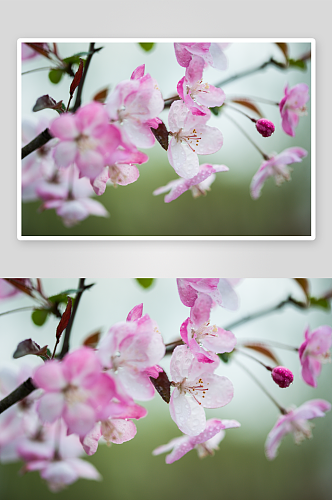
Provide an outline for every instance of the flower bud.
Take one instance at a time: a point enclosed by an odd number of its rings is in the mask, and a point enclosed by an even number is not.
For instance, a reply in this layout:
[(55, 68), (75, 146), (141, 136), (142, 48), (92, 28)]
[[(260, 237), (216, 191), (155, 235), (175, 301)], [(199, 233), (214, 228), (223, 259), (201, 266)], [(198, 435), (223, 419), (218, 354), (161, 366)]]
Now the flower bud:
[(256, 121), (256, 128), (259, 133), (264, 137), (269, 137), (274, 133), (275, 129), (275, 128), (274, 124), (270, 121), (266, 119), (260, 119)]
[(273, 369), (271, 374), (274, 382), (280, 387), (283, 388), (287, 388), (293, 381), (293, 375), (291, 371), (289, 369), (282, 366), (278, 366)]

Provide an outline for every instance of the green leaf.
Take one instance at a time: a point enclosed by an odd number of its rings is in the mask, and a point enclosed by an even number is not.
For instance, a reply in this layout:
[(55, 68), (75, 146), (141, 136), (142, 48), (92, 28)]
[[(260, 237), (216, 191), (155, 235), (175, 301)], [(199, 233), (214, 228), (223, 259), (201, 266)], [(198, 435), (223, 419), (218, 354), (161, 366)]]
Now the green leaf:
[(289, 59), (288, 60), (289, 66), (292, 67), (297, 68), (302, 70), (306, 70), (307, 69), (307, 65), (306, 62), (300, 59), (299, 60)]
[(36, 326), (42, 326), (45, 322), (48, 316), (49, 313), (50, 312), (45, 309), (35, 309), (32, 313), (31, 317), (33, 322)]
[(50, 81), (54, 84), (58, 84), (60, 81), (63, 75), (63, 70), (59, 69), (51, 69), (48, 75)]
[(215, 116), (219, 116), (220, 112), (221, 112), (222, 106), (218, 106), (214, 107), (211, 107), (210, 110)]
[(152, 50), (155, 44), (153, 43), (139, 43), (140, 46), (144, 51), (148, 52)]
[(231, 356), (231, 353), (224, 352), (226, 353), (219, 353), (218, 355), (221, 360), (225, 363), (228, 363)]
[(142, 287), (146, 289), (152, 286), (153, 282), (154, 282), (154, 278), (136, 278), (136, 280)]
[(310, 297), (310, 306), (315, 307), (321, 308), (325, 310), (329, 311), (331, 310), (331, 306), (330, 301), (324, 298), (320, 298)]

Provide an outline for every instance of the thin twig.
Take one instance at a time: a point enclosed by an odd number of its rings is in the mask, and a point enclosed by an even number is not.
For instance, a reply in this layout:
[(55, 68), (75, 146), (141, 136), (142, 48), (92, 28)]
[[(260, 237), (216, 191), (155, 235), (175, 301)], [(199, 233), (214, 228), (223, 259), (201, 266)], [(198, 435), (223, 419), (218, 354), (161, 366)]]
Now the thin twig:
[(81, 299), (82, 295), (85, 290), (84, 284), (85, 280), (85, 278), (80, 278), (79, 281), (78, 289), (80, 290), (76, 295), (71, 315), (66, 329), (63, 343), (61, 352), (59, 356), (59, 359), (61, 359), (66, 355), (69, 350), (69, 345), (71, 332), (73, 324), (79, 303)]
[[(10, 407), (12, 406), (26, 397), (36, 389), (35, 385), (33, 383), (31, 378), (29, 378), (24, 382), (12, 392), (0, 401), (0, 414)], [(65, 335), (64, 343), (59, 359), (62, 359), (69, 350), (69, 343), (70, 335), (74, 319), (76, 314), (77, 308), (81, 298), (83, 292), (87, 289), (93, 285), (85, 286), (84, 285), (85, 278), (81, 278), (79, 282), (79, 291), (76, 296), (72, 314), (66, 330)]]
[(88, 69), (91, 61), (92, 57), (96, 51), (94, 48), (95, 44), (96, 43), (90, 43), (89, 50), (89, 54), (86, 60), (84, 69), (82, 77), (79, 85), (77, 91), (75, 103), (71, 111), (75, 113), (77, 109), (81, 106), (81, 100), (83, 87)]
[(261, 383), (253, 374), (250, 370), (246, 369), (248, 368), (236, 359), (232, 360), (239, 365), (257, 384), (262, 390), (277, 407), (284, 416), (287, 412), (273, 397), (265, 388)]
[(0, 313), (0, 316), (3, 316), (12, 313), (28, 310), (31, 310), (35, 308), (34, 306), (25, 306), (27, 307), (23, 307), (12, 310), (7, 311)]
[(259, 147), (251, 138), (241, 126), (239, 125), (237, 121), (233, 119), (230, 115), (224, 113), (224, 117), (225, 116), (234, 123), (245, 136), (258, 151), (266, 161), (270, 159), (270, 157), (259, 148)]
[(53, 138), (48, 128), (47, 128), (42, 132), (35, 138), (32, 141), (22, 148), (22, 153), (21, 158), (23, 159), (30, 154), (36, 150), (43, 146)]
[(246, 70), (240, 73), (238, 73), (226, 79), (221, 81), (214, 86), (217, 87), (222, 87), (234, 81), (244, 77), (249, 76), (264, 69), (269, 66), (272, 65), (280, 69), (288, 69), (286, 68), (288, 67), (283, 64), (276, 61), (271, 57), (269, 60), (258, 66), (257, 67)]
[(284, 300), (275, 306), (270, 307), (257, 312), (246, 316), (230, 324), (225, 327), (226, 330), (230, 330), (235, 328), (243, 324), (256, 319), (272, 313), (278, 311), (284, 307), (285, 306), (290, 304), (295, 306), (300, 307), (297, 303), (292, 297), (288, 297), (288, 298)]

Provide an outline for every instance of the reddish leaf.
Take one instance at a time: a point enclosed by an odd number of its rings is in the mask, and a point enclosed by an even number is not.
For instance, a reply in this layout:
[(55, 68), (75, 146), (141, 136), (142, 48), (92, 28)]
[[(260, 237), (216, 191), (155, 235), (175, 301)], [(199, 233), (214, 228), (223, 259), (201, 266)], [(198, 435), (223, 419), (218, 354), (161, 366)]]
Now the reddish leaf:
[(80, 61), (79, 67), (75, 75), (70, 87), (70, 95), (72, 96), (75, 90), (78, 86), (81, 80), (83, 72), (83, 61), (81, 58)]
[(30, 280), (23, 278), (6, 278), (4, 279), (8, 282), (13, 286), (22, 292), (32, 297), (33, 297), (33, 288), (32, 288)]
[(288, 47), (287, 43), (275, 43), (279, 48), (281, 50), (285, 57), (286, 61), (288, 60), (289, 50), (288, 52)]
[(275, 362), (277, 365), (281, 365), (274, 353), (268, 348), (263, 344), (257, 343), (246, 343), (242, 346), (253, 350), (254, 350), (264, 355)]
[(62, 332), (64, 331), (68, 324), (70, 318), (72, 305), (72, 300), (69, 296), (68, 298), (68, 302), (65, 310), (61, 318), (56, 331), (56, 339), (60, 339)]
[(36, 102), (33, 108), (34, 113), (43, 109), (54, 109), (54, 110), (58, 109), (62, 109), (62, 100), (58, 102), (56, 102), (53, 98), (48, 95), (44, 95), (40, 97), (39, 97)]
[(294, 279), (299, 285), (303, 291), (307, 299), (309, 298), (310, 294), (310, 285), (308, 279), (304, 278), (294, 278)]
[(105, 88), (96, 93), (93, 98), (93, 101), (95, 101), (99, 102), (104, 103), (107, 97), (109, 89), (109, 87), (105, 87)]
[(168, 149), (168, 137), (169, 133), (164, 123), (162, 122), (161, 122), (158, 127), (159, 128), (155, 129), (151, 127), (150, 129), (153, 134), (162, 147), (167, 151)]
[(95, 349), (99, 341), (101, 333), (101, 331), (100, 330), (93, 333), (84, 340), (83, 345), (89, 347), (93, 349)]
[(231, 99), (232, 102), (239, 104), (253, 111), (259, 116), (260, 116), (262, 119), (263, 115), (259, 109), (254, 103), (247, 99)]
[(30, 354), (40, 356), (48, 357), (47, 354), (47, 345), (42, 348), (35, 342), (31, 339), (27, 339), (19, 343), (12, 357), (16, 359)]
[(50, 55), (49, 54), (50, 50), (49, 52), (48, 46), (46, 51), (45, 47), (44, 49), (45, 43), (27, 43), (25, 44), (40, 54), (49, 59), (51, 59)]
[(155, 388), (162, 398), (166, 403), (169, 403), (170, 399), (170, 386), (171, 384), (166, 373), (163, 371), (159, 373), (158, 378), (157, 378), (150, 377), (150, 379)]

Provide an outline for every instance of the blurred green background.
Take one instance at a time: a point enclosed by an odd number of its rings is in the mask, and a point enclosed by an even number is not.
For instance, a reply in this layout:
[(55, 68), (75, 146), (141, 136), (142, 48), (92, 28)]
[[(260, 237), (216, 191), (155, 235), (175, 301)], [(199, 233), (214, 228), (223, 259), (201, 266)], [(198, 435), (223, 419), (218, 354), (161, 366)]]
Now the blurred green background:
[[(177, 177), (167, 158), (167, 154), (157, 142), (152, 149), (145, 150), (149, 157), (148, 163), (140, 166), (140, 178), (129, 186), (108, 187), (105, 194), (97, 199), (108, 209), (110, 217), (106, 219), (92, 216), (72, 228), (65, 228), (53, 210), (38, 213), (40, 202), (24, 203), (22, 209), (22, 236), (307, 236), (311, 235), (311, 117), (309, 100), (307, 116), (301, 117), (295, 138), (288, 137), (281, 129), (279, 108), (257, 102), (265, 117), (273, 121), (276, 127), (274, 135), (269, 138), (262, 138), (249, 120), (235, 111), (227, 111), (246, 131), (265, 153), (280, 152), (289, 147), (300, 146), (308, 150), (308, 155), (301, 163), (293, 165), (292, 180), (277, 188), (272, 178), (267, 181), (258, 200), (251, 200), (249, 189), (251, 179), (262, 163), (262, 157), (235, 125), (222, 114), (218, 117), (212, 116), (208, 124), (220, 128), (224, 137), (224, 145), (218, 153), (199, 156), (200, 163), (226, 164), (229, 168), (229, 172), (218, 174), (207, 196), (194, 199), (189, 191), (167, 205), (163, 200), (164, 195), (153, 196), (152, 191)], [(177, 83), (184, 73), (175, 58), (173, 44), (162, 42), (156, 44), (151, 52), (144, 52), (137, 43), (99, 43), (105, 48), (94, 56), (85, 85), (83, 96), (84, 103), (89, 102), (97, 91), (106, 86), (113, 88), (123, 79), (127, 79), (138, 65), (145, 64), (146, 69), (157, 81), (164, 98), (174, 95)], [(255, 96), (279, 102), (283, 96), (284, 88), (287, 82), (290, 87), (303, 82), (311, 86), (311, 67), (310, 62), (306, 71), (291, 68), (284, 72), (272, 66), (263, 71), (224, 86), (225, 96)], [(234, 42), (225, 50), (229, 63), (227, 71), (219, 71), (209, 67), (204, 71), (204, 81), (215, 84), (246, 69), (258, 66), (272, 56), (282, 62), (284, 56), (274, 43), (242, 43)], [(22, 75), (22, 118), (36, 119), (42, 115), (53, 119), (55, 112), (50, 110), (32, 113), (31, 109), (39, 96), (47, 93), (57, 100), (63, 99), (66, 103), (70, 81), (69, 76), (56, 85), (49, 82), (47, 71)], [(59, 43), (59, 52), (64, 57), (88, 49), (88, 43)], [(289, 43), (290, 58), (296, 59), (310, 49), (310, 43)], [(23, 64), (24, 71), (48, 65), (40, 58)], [(168, 111), (164, 110), (160, 116), (167, 124)]]
[[(55, 495), (62, 500), (88, 500), (93, 496), (98, 499), (135, 500), (176, 499), (190, 498), (194, 500), (209, 497), (236, 500), (243, 498), (258, 500), (290, 500), (298, 497), (304, 500), (331, 500), (332, 482), (332, 412), (314, 421), (313, 439), (304, 441), (299, 447), (294, 444), (292, 436), (288, 435), (282, 441), (277, 458), (271, 462), (264, 457), (264, 444), (268, 433), (278, 418), (278, 411), (262, 391), (236, 364), (231, 362), (220, 366), (220, 373), (230, 378), (234, 385), (234, 399), (224, 408), (206, 411), (208, 417), (237, 419), (241, 424), (240, 429), (229, 429), (214, 456), (200, 460), (195, 450), (171, 465), (165, 465), (165, 454), (156, 457), (152, 456), (152, 450), (181, 434), (170, 417), (168, 407), (157, 394), (153, 400), (143, 404), (148, 410), (148, 416), (137, 422), (137, 435), (132, 441), (119, 445), (100, 445), (96, 454), (88, 460), (94, 464), (103, 476), (102, 482), (81, 480)], [(73, 330), (72, 347), (77, 347), (88, 334), (100, 327), (105, 332), (115, 322), (124, 320), (129, 310), (140, 302), (144, 302), (144, 311), (156, 321), (166, 343), (178, 338), (180, 326), (190, 310), (181, 304), (174, 279), (157, 279), (152, 288), (144, 291), (133, 279), (99, 280), (86, 280), (97, 284), (83, 296)], [(303, 341), (304, 331), (309, 324), (312, 331), (323, 323), (332, 326), (332, 312), (319, 309), (304, 311), (288, 307), (281, 311), (243, 325), (233, 330), (238, 339), (271, 339), (297, 346)], [(303, 300), (302, 291), (293, 279), (246, 279), (236, 287), (241, 307), (235, 312), (218, 307), (211, 312), (211, 323), (224, 327), (247, 314), (275, 305), (290, 294), (298, 300)], [(282, 405), (288, 407), (292, 404), (298, 406), (309, 399), (322, 398), (332, 402), (331, 380), (332, 364), (324, 365), (316, 390), (302, 382), (297, 355), (289, 351), (275, 350), (283, 364), (294, 372), (294, 383), (287, 389), (281, 389), (272, 383), (269, 373), (256, 363), (241, 356), (241, 360)], [(8, 363), (18, 341), (30, 336), (41, 345), (52, 344), (57, 321), (50, 318), (42, 328), (35, 327), (29, 319), (29, 312), (0, 317), (3, 340), (0, 361), (2, 365)], [(16, 498), (55, 498), (36, 472), (18, 477), (21, 464), (0, 465), (0, 500)], [(76, 286), (76, 279), (43, 279), (46, 294), (51, 294)], [(332, 279), (310, 279), (311, 295), (319, 297), (332, 287)], [(18, 298), (2, 303), (0, 312), (32, 303), (29, 298)], [(38, 366), (41, 360), (26, 357), (11, 362), (19, 364), (28, 361)], [(169, 360), (163, 360), (162, 365), (169, 374)]]

